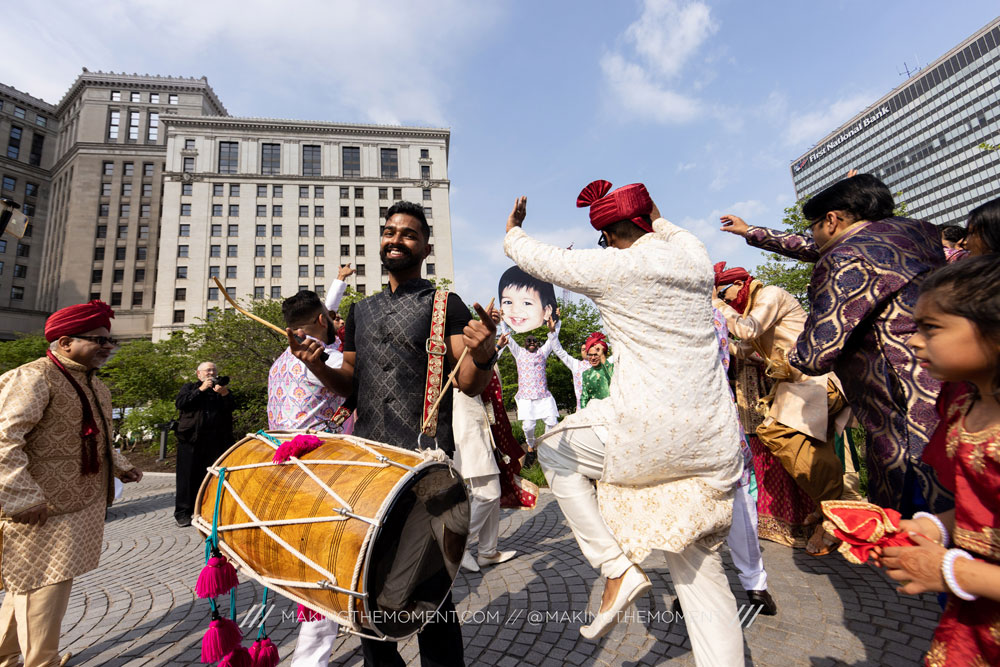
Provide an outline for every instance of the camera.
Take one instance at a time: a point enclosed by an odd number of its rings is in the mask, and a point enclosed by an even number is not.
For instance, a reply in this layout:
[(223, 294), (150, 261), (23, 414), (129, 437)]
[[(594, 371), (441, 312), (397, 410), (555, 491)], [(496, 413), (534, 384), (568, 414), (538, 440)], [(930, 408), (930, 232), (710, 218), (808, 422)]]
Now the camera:
[(213, 387), (218, 386), (225, 386), (229, 384), (230, 380), (230, 376), (220, 376), (211, 378), (210, 379)]

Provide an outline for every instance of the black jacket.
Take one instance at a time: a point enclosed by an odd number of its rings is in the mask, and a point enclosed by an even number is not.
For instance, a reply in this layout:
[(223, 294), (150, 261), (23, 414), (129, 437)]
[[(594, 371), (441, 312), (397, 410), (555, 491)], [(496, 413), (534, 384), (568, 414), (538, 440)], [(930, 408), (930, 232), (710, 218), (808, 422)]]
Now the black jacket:
[(181, 389), (175, 402), (180, 413), (177, 436), (180, 441), (190, 444), (203, 443), (211, 443), (218, 446), (229, 446), (234, 442), (233, 429), (233, 412), (235, 405), (232, 392), (223, 397), (211, 389), (204, 391), (200, 391), (201, 382), (186, 383)]

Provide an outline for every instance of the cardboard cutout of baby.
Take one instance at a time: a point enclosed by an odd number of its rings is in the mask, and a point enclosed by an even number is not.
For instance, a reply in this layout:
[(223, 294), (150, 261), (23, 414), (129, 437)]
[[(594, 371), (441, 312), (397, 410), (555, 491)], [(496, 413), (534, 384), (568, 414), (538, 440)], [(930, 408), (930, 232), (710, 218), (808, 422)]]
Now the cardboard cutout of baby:
[(516, 266), (512, 266), (501, 275), (498, 287), (499, 302), (503, 320), (514, 332), (524, 333), (546, 325), (549, 318), (558, 319), (555, 291), (552, 284), (532, 277)]

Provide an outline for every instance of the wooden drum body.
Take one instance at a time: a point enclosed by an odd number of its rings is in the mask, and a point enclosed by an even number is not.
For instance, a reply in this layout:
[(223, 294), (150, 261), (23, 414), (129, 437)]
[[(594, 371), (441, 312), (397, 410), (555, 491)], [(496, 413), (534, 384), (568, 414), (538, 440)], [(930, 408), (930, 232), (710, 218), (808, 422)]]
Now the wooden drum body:
[(324, 441), (317, 449), (283, 463), (271, 463), (278, 445), (304, 431), (273, 431), (263, 435), (248, 435), (220, 457), (201, 486), (196, 504), (194, 525), (207, 536), (212, 531), (220, 469), (225, 469), (218, 521), (219, 547), (241, 571), (266, 586), (337, 621), (349, 629), (390, 640), (406, 638), (429, 621), (447, 595), (458, 571), (468, 533), (469, 503), (463, 480), (444, 463), (424, 460), (414, 452), (350, 436), (312, 433)]

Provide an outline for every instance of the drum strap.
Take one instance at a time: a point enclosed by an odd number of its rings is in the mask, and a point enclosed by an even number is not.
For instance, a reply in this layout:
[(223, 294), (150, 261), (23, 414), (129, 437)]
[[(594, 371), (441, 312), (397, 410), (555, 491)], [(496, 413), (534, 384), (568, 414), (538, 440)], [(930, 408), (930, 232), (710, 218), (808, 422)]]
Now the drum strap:
[(447, 349), (444, 338), (447, 304), (449, 292), (445, 290), (435, 291), (431, 321), (430, 333), (425, 345), (428, 358), (424, 400), (422, 415), (422, 423), (426, 424), (422, 431), (425, 436), (432, 437), (436, 435), (438, 416), (438, 410), (430, 415), (431, 410), (440, 395), (444, 370), (444, 359)]

